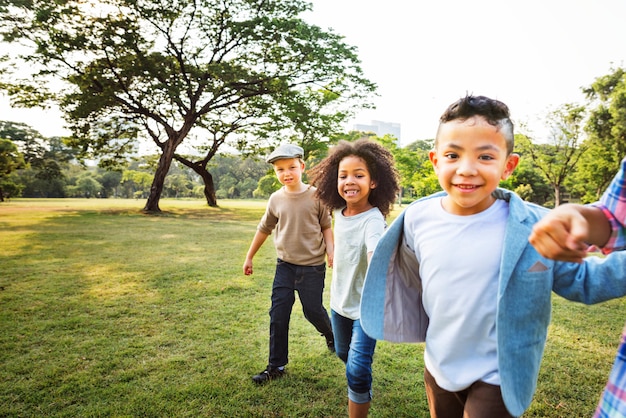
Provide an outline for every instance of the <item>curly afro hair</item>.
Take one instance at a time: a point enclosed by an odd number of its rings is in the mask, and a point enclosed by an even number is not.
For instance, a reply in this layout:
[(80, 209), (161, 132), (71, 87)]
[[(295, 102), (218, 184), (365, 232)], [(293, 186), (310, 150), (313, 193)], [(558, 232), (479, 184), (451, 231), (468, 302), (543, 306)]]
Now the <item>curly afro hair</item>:
[(371, 190), (369, 197), (369, 202), (380, 210), (385, 217), (389, 214), (397, 197), (399, 189), (399, 176), (393, 156), (388, 150), (378, 143), (366, 138), (362, 138), (354, 142), (341, 141), (331, 149), (328, 156), (317, 165), (308, 171), (309, 181), (317, 188), (316, 195), (330, 210), (342, 208), (347, 204), (337, 190), (338, 172), (339, 162), (349, 156), (356, 156), (362, 158), (367, 165), (372, 180), (376, 182), (377, 187)]

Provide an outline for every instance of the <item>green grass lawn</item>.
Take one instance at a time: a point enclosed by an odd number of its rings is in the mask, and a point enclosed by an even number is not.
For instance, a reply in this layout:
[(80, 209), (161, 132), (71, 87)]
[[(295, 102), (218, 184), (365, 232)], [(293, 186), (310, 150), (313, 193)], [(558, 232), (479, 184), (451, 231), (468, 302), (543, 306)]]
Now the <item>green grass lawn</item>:
[[(0, 204), (0, 417), (346, 417), (346, 386), (343, 363), (327, 351), (324, 340), (304, 318), (298, 301), (294, 306), (290, 332), (290, 360), (287, 377), (259, 388), (249, 378), (264, 368), (267, 361), (270, 293), (275, 261), (274, 247), (269, 239), (255, 258), (255, 274), (247, 278), (240, 269), (266, 202), (222, 200), (219, 208), (209, 208), (202, 201), (161, 200), (161, 216), (142, 215), (143, 200), (17, 199)], [(590, 307), (563, 301), (555, 296), (553, 319), (535, 400), (525, 417), (590, 417), (607, 378), (626, 316), (626, 300), (622, 299)], [(429, 417), (422, 381), (422, 345), (379, 343), (374, 364), (374, 397), (370, 417)], [(328, 284), (324, 301), (328, 308)]]

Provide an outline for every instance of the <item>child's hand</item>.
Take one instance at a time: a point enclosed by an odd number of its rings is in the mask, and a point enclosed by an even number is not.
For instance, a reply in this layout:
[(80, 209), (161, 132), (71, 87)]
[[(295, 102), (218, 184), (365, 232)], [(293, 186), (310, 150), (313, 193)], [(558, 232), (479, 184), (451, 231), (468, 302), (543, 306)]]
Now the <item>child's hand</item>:
[(246, 275), (251, 275), (253, 272), (253, 264), (251, 260), (246, 260), (243, 266), (243, 273)]
[(589, 244), (587, 244), (590, 234), (590, 226), (588, 221), (583, 214), (583, 210), (588, 210), (580, 205), (569, 204), (562, 205), (553, 210), (535, 225), (528, 240), (542, 256), (555, 260), (581, 263), (583, 259), (586, 255)]

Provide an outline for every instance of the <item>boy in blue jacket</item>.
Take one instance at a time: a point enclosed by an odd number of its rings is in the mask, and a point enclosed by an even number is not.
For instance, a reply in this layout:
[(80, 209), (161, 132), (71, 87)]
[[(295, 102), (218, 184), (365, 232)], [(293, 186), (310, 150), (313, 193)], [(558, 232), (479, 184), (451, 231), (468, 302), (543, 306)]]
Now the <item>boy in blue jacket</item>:
[(504, 103), (482, 96), (467, 96), (452, 104), (442, 115), (430, 159), (444, 191), (416, 201), (401, 213), (380, 240), (374, 252), (364, 285), (361, 306), (361, 321), (364, 329), (372, 338), (400, 342), (424, 342), (425, 384), (431, 417), (503, 417), (520, 416), (530, 405), (535, 389), (550, 320), (552, 291), (568, 299), (590, 304), (626, 295), (626, 254), (615, 253), (605, 259), (588, 258), (581, 264), (554, 261), (540, 256), (527, 240), (534, 225), (548, 210), (523, 201), (514, 193), (498, 188), (499, 181), (507, 179), (519, 163), (519, 156), (513, 153), (514, 135), (508, 108)]

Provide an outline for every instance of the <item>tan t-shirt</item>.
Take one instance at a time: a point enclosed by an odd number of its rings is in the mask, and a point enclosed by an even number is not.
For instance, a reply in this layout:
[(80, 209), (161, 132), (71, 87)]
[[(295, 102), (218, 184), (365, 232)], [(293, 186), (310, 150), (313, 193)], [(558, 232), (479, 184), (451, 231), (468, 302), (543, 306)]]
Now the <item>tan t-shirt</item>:
[(309, 186), (303, 193), (287, 193), (284, 187), (272, 194), (269, 199), (265, 213), (256, 229), (270, 235), (275, 228), (274, 242), (278, 258), (290, 263), (298, 265), (310, 266), (319, 265), (325, 263), (326, 248), (321, 231), (331, 227), (331, 218), (330, 213), (315, 196), (315, 187)]

